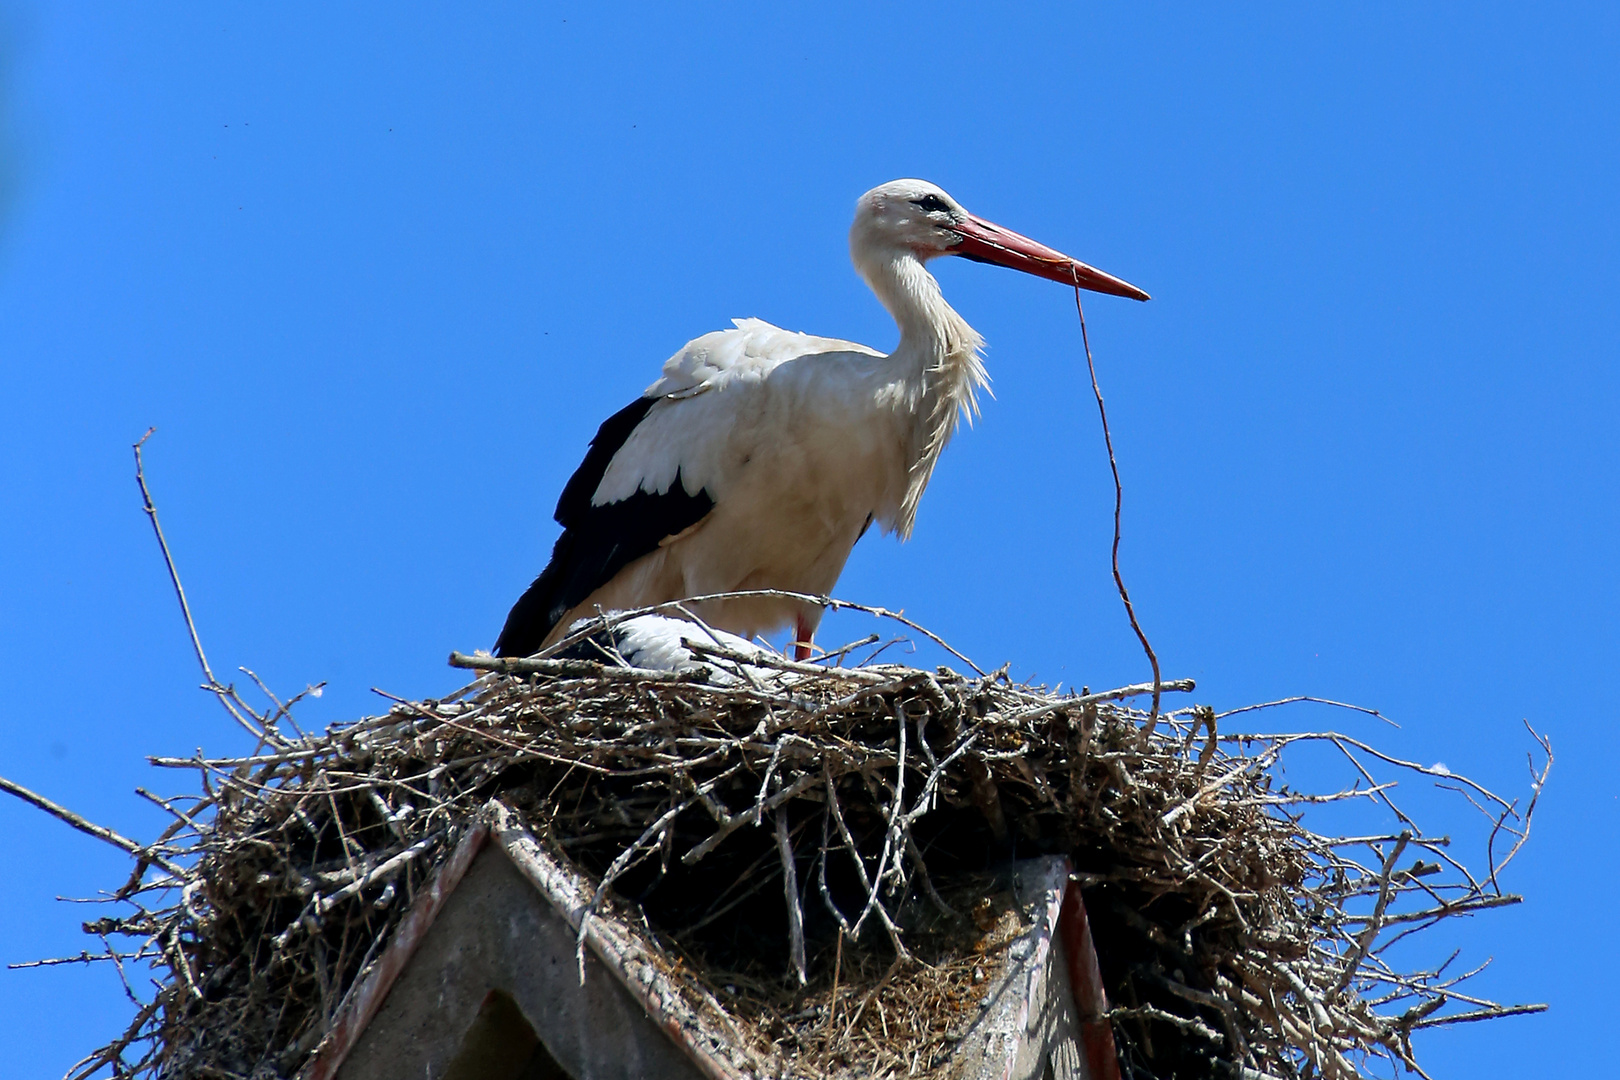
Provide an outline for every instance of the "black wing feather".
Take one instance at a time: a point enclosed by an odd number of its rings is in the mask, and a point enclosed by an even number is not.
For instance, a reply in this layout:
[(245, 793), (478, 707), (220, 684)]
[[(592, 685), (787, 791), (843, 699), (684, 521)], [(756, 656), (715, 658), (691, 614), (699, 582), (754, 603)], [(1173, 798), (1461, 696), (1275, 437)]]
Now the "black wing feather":
[(547, 566), (512, 608), (494, 648), (497, 656), (527, 656), (537, 651), (558, 620), (637, 558), (655, 550), (661, 541), (701, 521), (715, 505), (706, 490), (688, 495), (678, 472), (666, 493), (655, 494), (640, 490), (618, 502), (594, 507), (590, 502), (614, 456), (658, 399), (643, 397), (603, 422), (583, 461), (564, 488), (556, 507), (555, 520), (564, 527)]
[(590, 444), (584, 459), (564, 487), (554, 513), (554, 521), (569, 529), (583, 520), (591, 511), (591, 499), (600, 484), (612, 460), (659, 399), (643, 396), (614, 414), (602, 423)]

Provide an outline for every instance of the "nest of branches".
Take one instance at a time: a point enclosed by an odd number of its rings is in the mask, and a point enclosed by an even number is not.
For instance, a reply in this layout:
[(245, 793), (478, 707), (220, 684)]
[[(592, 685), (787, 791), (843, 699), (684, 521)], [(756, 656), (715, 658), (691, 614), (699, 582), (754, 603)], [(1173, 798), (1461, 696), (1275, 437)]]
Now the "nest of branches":
[[(77, 1065), (69, 1075), (291, 1077), (307, 1062), (418, 892), (488, 800), (498, 798), (543, 842), (597, 882), (597, 903), (628, 913), (732, 1010), (761, 1076), (922, 1076), (943, 1064), (973, 1015), (984, 896), (1009, 859), (1065, 853), (1082, 881), (1125, 1077), (1357, 1077), (1385, 1062), (1416, 1070), (1413, 1031), (1540, 1008), (1498, 1005), (1465, 992), (1466, 973), (1402, 968), (1389, 947), (1446, 919), (1518, 901), (1497, 888), (1497, 874), (1523, 843), (1551, 755), (1543, 739), (1524, 807), (1460, 777), (1393, 758), (1341, 733), (1256, 735), (1200, 706), (1165, 712), (1134, 708), (1154, 687), (1058, 695), (993, 674), (854, 662), (846, 650), (818, 664), (705, 650), (708, 668), (654, 673), (581, 660), (452, 658), (485, 674), (446, 699), (398, 703), (385, 714), (307, 735), (292, 726), (290, 701), (256, 711), (226, 687), (217, 692), (261, 744), (246, 758), (153, 758), (196, 777), (193, 793), (159, 800), (176, 820), (155, 843), (137, 844), (99, 830), (139, 860), (132, 878), (110, 898), (119, 911), (85, 925), (122, 974), (139, 962), (158, 969), (160, 990), (145, 998), (125, 979), (137, 1012), (127, 1032)], [(1481, 808), (1486, 866), (1475, 874), (1395, 806), (1385, 776), (1424, 773)], [(1279, 781), (1278, 758), (1303, 743), (1340, 751), (1355, 781), (1345, 791), (1298, 793)], [(1321, 835), (1304, 824), (1308, 805), (1343, 799), (1378, 805), (1371, 818), (1401, 823), (1353, 837)]]

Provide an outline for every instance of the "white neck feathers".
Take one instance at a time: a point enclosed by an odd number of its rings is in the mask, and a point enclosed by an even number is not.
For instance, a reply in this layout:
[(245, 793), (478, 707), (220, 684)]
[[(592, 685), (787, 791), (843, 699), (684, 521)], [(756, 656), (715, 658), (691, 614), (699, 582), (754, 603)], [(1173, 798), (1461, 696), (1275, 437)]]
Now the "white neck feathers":
[(863, 276), (902, 330), (900, 343), (891, 355), (893, 404), (900, 417), (912, 421), (903, 436), (908, 444), (908, 484), (893, 527), (902, 539), (909, 537), (921, 497), (941, 453), (955, 431), (959, 418), (971, 421), (978, 415), (977, 389), (988, 387), (988, 377), (981, 359), (982, 339), (944, 299), (936, 280), (910, 251), (860, 268)]

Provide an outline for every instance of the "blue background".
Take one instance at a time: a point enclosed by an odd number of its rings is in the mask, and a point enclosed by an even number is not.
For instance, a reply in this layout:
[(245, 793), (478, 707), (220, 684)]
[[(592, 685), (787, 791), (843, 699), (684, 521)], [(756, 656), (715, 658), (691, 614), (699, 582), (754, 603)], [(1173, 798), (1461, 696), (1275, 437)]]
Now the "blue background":
[[(129, 445), (152, 424), (147, 468), (214, 667), (251, 666), (282, 692), (329, 680), (302, 718), (319, 726), (381, 707), (368, 688), (425, 696), (455, 685), (445, 654), (485, 646), (550, 549), (554, 498), (600, 419), (638, 394), (681, 343), (741, 315), (890, 348), (896, 331), (848, 267), (845, 230), (857, 194), (897, 175), (935, 179), (971, 209), (1144, 286), (1151, 304), (1096, 297), (1087, 310), (1126, 485), (1125, 573), (1168, 676), (1192, 676), (1218, 709), (1304, 692), (1377, 706), (1404, 726), (1311, 709), (1247, 716), (1255, 729), (1336, 724), (1405, 757), (1446, 764), (1516, 796), (1527, 790), (1528, 718), (1561, 752), (1531, 843), (1503, 881), (1529, 901), (1449, 929), (1420, 955), (1496, 956), (1478, 991), (1554, 1005), (1549, 1014), (1421, 1036), (1418, 1051), (1436, 1077), (1484, 1076), (1521, 1063), (1543, 1075), (1603, 1075), (1616, 995), (1616, 558), (1620, 319), (1616, 316), (1620, 19), (1611, 5), (1246, 6), (1241, 14), (1161, 7), (1123, 15), (1092, 5), (798, 5), (503, 5), (235, 8), (22, 3), (4, 10), (0, 128), (0, 772), (131, 836), (154, 836), (165, 819), (131, 789), (181, 790), (191, 778), (153, 773), (145, 754), (241, 750), (244, 737), (204, 693), (132, 479)], [(909, 545), (870, 535), (848, 564), (840, 595), (904, 609), (989, 667), (1096, 688), (1146, 676), (1107, 571), (1112, 496), (1069, 294), (1049, 282), (945, 259), (945, 294), (986, 337), (997, 398), (945, 454)], [(77, 952), (86, 910), (51, 900), (118, 886), (128, 869), (120, 854), (10, 799), (0, 801), (0, 960)], [(8, 1076), (56, 1077), (129, 1015), (111, 970), (0, 971), (0, 1036)], [(1478, 824), (1414, 790), (1413, 809), (1460, 838)], [(1336, 783), (1328, 763), (1305, 760), (1291, 780)], [(866, 621), (837, 620), (823, 644), (866, 633)]]

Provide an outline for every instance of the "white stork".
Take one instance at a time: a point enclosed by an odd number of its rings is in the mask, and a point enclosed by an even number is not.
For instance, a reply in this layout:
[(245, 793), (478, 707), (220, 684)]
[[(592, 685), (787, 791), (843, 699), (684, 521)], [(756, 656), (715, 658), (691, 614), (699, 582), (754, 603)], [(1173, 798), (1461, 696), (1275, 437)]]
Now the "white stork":
[[(859, 198), (849, 239), (854, 266), (900, 326), (900, 343), (890, 355), (853, 342), (789, 332), (754, 318), (692, 340), (664, 364), (662, 376), (639, 399), (604, 421), (559, 499), (554, 518), (564, 529), (544, 570), (512, 608), (495, 647), (499, 656), (525, 656), (551, 644), (580, 617), (717, 593), (768, 589), (818, 595), (830, 594), (853, 547), (873, 522), (904, 540), (912, 530), (918, 502), (959, 418), (976, 414), (976, 389), (987, 384), (979, 336), (946, 302), (925, 264), (936, 256), (957, 255), (1103, 293), (1146, 301), (1145, 291), (972, 214), (934, 184), (907, 178), (876, 187)], [(792, 626), (799, 657), (805, 657), (823, 611), (815, 605), (777, 597), (708, 601), (695, 612), (710, 625), (748, 638)]]

